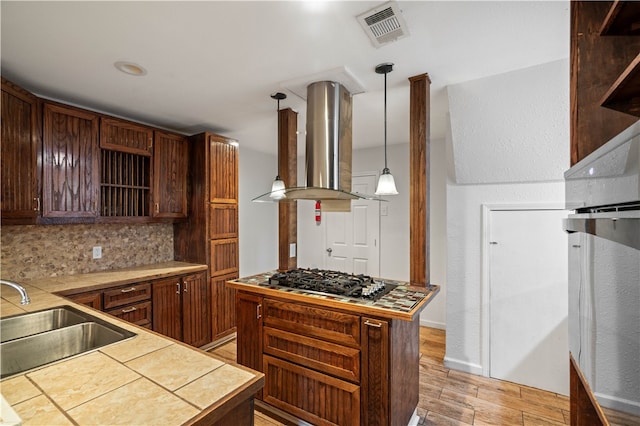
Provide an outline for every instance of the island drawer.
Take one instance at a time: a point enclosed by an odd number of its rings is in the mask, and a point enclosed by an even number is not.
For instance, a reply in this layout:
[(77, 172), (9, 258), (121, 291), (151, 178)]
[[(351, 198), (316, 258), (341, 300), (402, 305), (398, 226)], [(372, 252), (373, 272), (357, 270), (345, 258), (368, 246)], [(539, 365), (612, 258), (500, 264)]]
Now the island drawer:
[(272, 357), (265, 355), (264, 362), (265, 384), (263, 390), (264, 402), (281, 409), (313, 424), (331, 424), (349, 426), (360, 426), (360, 386)]
[(265, 325), (303, 335), (359, 348), (360, 344), (360, 316), (353, 315), (302, 304), (293, 304), (272, 299), (264, 298), (263, 319)]
[(139, 303), (106, 311), (107, 313), (125, 321), (149, 328), (151, 328), (152, 312), (152, 305), (150, 301)]
[(136, 283), (126, 286), (105, 290), (103, 296), (103, 306), (105, 310), (142, 301), (151, 299), (151, 283), (147, 282)]
[(360, 381), (360, 350), (350, 347), (339, 345), (321, 340), (267, 327), (264, 327), (263, 341), (264, 353), (288, 360), (295, 363), (357, 383)]

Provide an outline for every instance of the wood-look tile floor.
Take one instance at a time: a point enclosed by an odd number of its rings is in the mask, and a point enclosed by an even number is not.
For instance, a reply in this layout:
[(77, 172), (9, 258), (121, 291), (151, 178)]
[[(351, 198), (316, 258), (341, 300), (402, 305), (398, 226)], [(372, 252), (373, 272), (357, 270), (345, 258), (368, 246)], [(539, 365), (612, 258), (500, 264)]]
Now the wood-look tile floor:
[[(501, 425), (544, 426), (569, 424), (569, 397), (513, 383), (461, 372), (444, 367), (443, 362), (445, 351), (445, 334), (443, 330), (421, 327), (420, 332), (420, 385), (418, 411), (421, 425), (451, 426), (456, 425)], [(237, 358), (235, 340), (211, 351), (220, 357), (233, 361)], [(272, 426), (285, 424), (261, 412), (255, 411), (255, 426)]]

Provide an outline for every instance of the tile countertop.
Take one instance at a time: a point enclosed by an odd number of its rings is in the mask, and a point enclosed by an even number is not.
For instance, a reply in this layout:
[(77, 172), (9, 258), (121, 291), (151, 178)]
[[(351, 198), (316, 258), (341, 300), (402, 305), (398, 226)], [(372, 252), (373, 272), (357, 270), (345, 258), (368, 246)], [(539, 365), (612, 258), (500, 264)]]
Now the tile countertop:
[[(227, 285), (241, 291), (248, 291), (268, 296), (272, 296), (323, 306), (332, 306), (336, 308), (372, 315), (376, 315), (391, 319), (397, 319), (407, 321), (413, 321), (440, 290), (440, 286), (430, 284), (425, 287), (410, 286), (407, 282), (388, 279), (383, 279), (383, 281), (396, 286), (391, 292), (376, 300), (353, 298), (337, 295), (314, 292), (270, 284), (268, 279), (278, 271), (267, 272), (227, 281)], [(377, 276), (375, 280), (382, 280)]]
[(97, 350), (0, 381), (0, 389), (3, 396), (22, 419), (24, 425), (101, 425), (196, 424), (201, 421), (209, 422), (227, 409), (252, 397), (264, 384), (264, 375), (239, 365), (227, 363), (209, 354), (166, 337), (55, 295), (54, 292), (83, 289), (90, 290), (104, 286), (121, 284), (205, 270), (207, 266), (176, 262), (168, 262), (122, 270), (25, 281), (25, 286), (32, 301), (29, 305), (20, 306), (20, 296), (13, 289), (3, 286), (0, 309), (1, 317), (67, 304), (138, 334), (131, 339), (103, 347)]

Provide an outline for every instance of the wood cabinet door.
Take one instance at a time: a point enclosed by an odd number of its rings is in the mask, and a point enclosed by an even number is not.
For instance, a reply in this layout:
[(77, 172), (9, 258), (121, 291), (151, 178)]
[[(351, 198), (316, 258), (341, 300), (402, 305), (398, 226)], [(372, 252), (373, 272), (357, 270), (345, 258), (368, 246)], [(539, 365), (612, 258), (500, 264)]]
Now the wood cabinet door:
[(43, 113), (44, 120), (43, 145), (43, 180), (42, 197), (43, 217), (94, 217), (98, 215), (97, 199), (100, 184), (99, 179), (98, 116), (90, 112), (53, 103), (45, 103)]
[(209, 201), (213, 203), (237, 203), (238, 197), (238, 148), (235, 141), (210, 135), (210, 188)]
[(238, 238), (238, 204), (209, 204), (209, 237), (212, 239), (219, 239)]
[(97, 310), (102, 310), (102, 292), (98, 291), (99, 292), (90, 292), (82, 293), (66, 296), (67, 298), (76, 303), (82, 304), (88, 306)]
[(262, 308), (263, 298), (258, 296), (238, 291), (236, 298), (237, 338), (237, 362), (250, 368), (259, 371), (263, 371), (262, 360), (262, 341), (263, 337), (262, 322)]
[(38, 131), (37, 98), (33, 95), (2, 78), (1, 119), (0, 169), (1, 177), (1, 192), (0, 207), (3, 220), (11, 218), (33, 219), (38, 215), (39, 199), (37, 184), (37, 156), (40, 139)]
[(180, 277), (174, 277), (152, 282), (152, 302), (153, 330), (164, 335), (171, 337), (178, 340), (182, 340), (182, 312), (181, 295), (182, 289)]
[(142, 125), (109, 117), (102, 117), (100, 121), (100, 148), (147, 156), (151, 156), (153, 152), (153, 129)]
[(238, 262), (239, 258), (238, 239), (236, 238), (228, 239), (210, 240), (210, 260), (211, 276), (217, 276), (233, 274), (238, 272), (239, 268)]
[(265, 384), (263, 390), (264, 402), (274, 406), (315, 425), (331, 425), (352, 426), (385, 424), (376, 419), (372, 423), (360, 422), (360, 386), (336, 378), (265, 354), (264, 360)]
[(232, 274), (223, 276), (210, 278), (212, 301), (212, 340), (216, 340), (233, 332), (236, 327), (236, 290), (226, 286), (226, 281), (238, 278), (238, 274)]
[(203, 346), (211, 341), (211, 323), (210, 319), (211, 305), (211, 299), (208, 278), (206, 272), (190, 275), (182, 278), (183, 330), (183, 341), (188, 344), (197, 347)]
[(389, 323), (382, 320), (362, 317), (362, 378), (361, 382), (362, 390), (361, 410), (362, 424), (371, 425), (385, 425), (389, 424), (390, 415), (389, 384)]
[(188, 141), (186, 137), (174, 134), (156, 131), (154, 134), (155, 144), (153, 162), (154, 167), (153, 174), (153, 216), (165, 218), (187, 218), (187, 183), (188, 161)]

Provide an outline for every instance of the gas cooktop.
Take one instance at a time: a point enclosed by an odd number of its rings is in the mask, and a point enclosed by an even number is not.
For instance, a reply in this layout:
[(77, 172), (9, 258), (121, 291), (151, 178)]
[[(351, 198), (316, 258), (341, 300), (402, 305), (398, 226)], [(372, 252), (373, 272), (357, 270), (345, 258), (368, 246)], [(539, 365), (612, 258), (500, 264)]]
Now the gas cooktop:
[(306, 269), (302, 268), (273, 274), (269, 279), (269, 284), (306, 291), (325, 294), (330, 294), (354, 298), (376, 300), (392, 291), (397, 285), (386, 283), (381, 280), (376, 280), (369, 276), (360, 274), (358, 275), (328, 270), (314, 269)]

